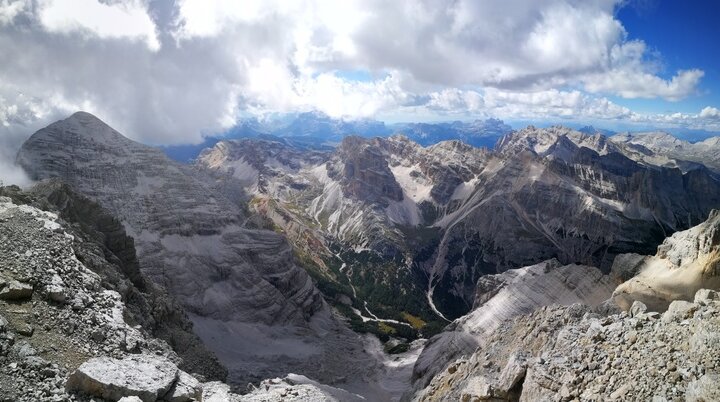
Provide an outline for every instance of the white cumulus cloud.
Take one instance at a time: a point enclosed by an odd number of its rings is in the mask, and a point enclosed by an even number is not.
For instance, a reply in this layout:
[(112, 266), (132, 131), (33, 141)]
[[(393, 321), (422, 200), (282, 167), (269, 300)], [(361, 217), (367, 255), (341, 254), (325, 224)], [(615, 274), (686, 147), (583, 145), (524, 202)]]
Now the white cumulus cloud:
[[(717, 120), (711, 108), (690, 117), (668, 115), (651, 119), (612, 102), (613, 97), (679, 100), (698, 92), (704, 72), (690, 64), (680, 71), (663, 71), (661, 62), (642, 40), (631, 40), (616, 13), (623, 0), (512, 0), (502, 1), (448, 0), (244, 0), (179, 0), (172, 2), (141, 0), (0, 0), (0, 139), (7, 148), (15, 146), (39, 127), (81, 108), (95, 114), (133, 139), (154, 144), (200, 142), (203, 135), (229, 129), (241, 115), (319, 110), (333, 117), (353, 118), (372, 117), (418, 119), (494, 117), (510, 119), (599, 119), (631, 121), (676, 119), (676, 124), (710, 125)], [(351, 79), (347, 72), (360, 72), (364, 79)]]
[(78, 31), (84, 31), (91, 35), (95, 35), (101, 38), (122, 38), (137, 39), (146, 43), (149, 49), (157, 51), (161, 45), (157, 37), (155, 24), (151, 18), (145, 5), (138, 0), (108, 3), (97, 0), (40, 0), (39, 5), (39, 19), (42, 24), (49, 32), (66, 33)]

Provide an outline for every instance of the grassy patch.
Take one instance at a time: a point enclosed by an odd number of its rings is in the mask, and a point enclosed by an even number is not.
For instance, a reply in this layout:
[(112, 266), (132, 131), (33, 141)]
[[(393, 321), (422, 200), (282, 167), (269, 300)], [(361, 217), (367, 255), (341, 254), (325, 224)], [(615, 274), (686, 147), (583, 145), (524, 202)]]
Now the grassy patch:
[(382, 332), (386, 334), (393, 335), (397, 333), (397, 330), (391, 326), (383, 322), (378, 322), (378, 327)]
[(404, 312), (400, 315), (402, 315), (403, 319), (409, 323), (414, 329), (419, 330), (423, 328), (426, 324), (426, 322), (419, 317), (418, 317), (406, 312)]

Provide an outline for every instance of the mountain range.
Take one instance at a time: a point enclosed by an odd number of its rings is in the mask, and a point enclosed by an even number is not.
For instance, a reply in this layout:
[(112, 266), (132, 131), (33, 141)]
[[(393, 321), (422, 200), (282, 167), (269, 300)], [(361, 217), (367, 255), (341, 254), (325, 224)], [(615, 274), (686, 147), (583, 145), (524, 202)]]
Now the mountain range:
[[(135, 365), (151, 373), (172, 373), (165, 385), (143, 400), (165, 399), (182, 385), (196, 395), (221, 395), (218, 400), (279, 400), (289, 395), (345, 400), (543, 400), (553, 393), (596, 400), (611, 395), (645, 397), (649, 392), (588, 374), (577, 380), (555, 379), (552, 373), (574, 373), (593, 356), (594, 343), (606, 348), (598, 359), (620, 379), (616, 361), (635, 353), (629, 346), (607, 353), (617, 339), (638, 338), (638, 320), (649, 323), (643, 337), (675, 337), (690, 316), (696, 348), (678, 347), (678, 365), (706, 358), (700, 345), (719, 336), (714, 292), (717, 288), (718, 212), (720, 208), (720, 142), (715, 137), (693, 145), (663, 133), (606, 135), (593, 129), (579, 131), (559, 126), (512, 131), (499, 120), (438, 124), (408, 124), (398, 131), (372, 121), (340, 122), (313, 113), (271, 124), (245, 122), (249, 138), (214, 139), (187, 164), (171, 159), (165, 151), (132, 141), (89, 113), (79, 112), (34, 133), (21, 147), (16, 160), (37, 184), (31, 189), (3, 188), (0, 201), (0, 228), (8, 239), (36, 239), (38, 246), (24, 244), (7, 264), (23, 264), (24, 248), (56, 249), (64, 262), (77, 258), (55, 281), (51, 263), (35, 273), (0, 264), (2, 286), (48, 311), (59, 310), (65, 326), (71, 325), (76, 303), (103, 323), (106, 305), (139, 316), (113, 321), (118, 332), (131, 333), (127, 322), (138, 323), (143, 345), (157, 342), (158, 358), (147, 357), (152, 347), (125, 350), (122, 338), (103, 338), (83, 328), (76, 340), (90, 345), (80, 359), (43, 352), (45, 336), (23, 335), (38, 353), (21, 355), (19, 349), (2, 358), (25, 365), (29, 355), (67, 366), (49, 378), (67, 379), (65, 391), (117, 400), (113, 395), (138, 395), (125, 381), (99, 371), (98, 367)], [(702, 396), (720, 364), (713, 355), (703, 370), (688, 366), (676, 383)], [(98, 302), (57, 296), (64, 284)], [(573, 369), (560, 360), (561, 350), (572, 358)], [(10, 327), (22, 334), (24, 322), (11, 320)], [(0, 301), (0, 320), (12, 311)], [(486, 138), (498, 138), (493, 149), (484, 145)], [(102, 293), (95, 281), (119, 296)], [(31, 383), (34, 370), (20, 373)], [(646, 351), (653, 342), (637, 341)], [(28, 285), (39, 292), (23, 293)]]
[[(239, 383), (259, 380), (287, 372), (310, 355), (329, 353), (330, 357), (338, 352), (332, 348), (352, 349), (361, 345), (356, 336), (338, 323), (309, 276), (295, 261), (292, 248), (283, 236), (266, 230), (257, 229), (244, 207), (214, 191), (208, 184), (211, 180), (198, 171), (170, 160), (161, 151), (129, 140), (93, 116), (85, 113), (76, 114), (37, 132), (25, 143), (18, 154), (18, 161), (34, 179), (57, 179), (99, 204), (119, 220), (135, 242), (141, 270), (149, 279), (165, 288), (181, 302), (194, 324), (195, 332), (229, 369), (229, 380)], [(339, 368), (317, 367), (312, 376), (329, 382)], [(285, 355), (284, 364), (275, 364), (279, 349)], [(276, 343), (268, 342), (268, 333), (272, 333)]]
[[(361, 304), (353, 307), (362, 310), (364, 303), (396, 320), (408, 313), (428, 321), (454, 319), (466, 313), (472, 305), (475, 284), (480, 277), (557, 258), (561, 262), (593, 265), (608, 271), (616, 254), (631, 252), (650, 253), (669, 234), (704, 221), (711, 209), (720, 205), (720, 190), (714, 172), (698, 164), (644, 153), (598, 134), (590, 136), (562, 127), (539, 129), (531, 127), (503, 137), (495, 151), (482, 150), (455, 140), (424, 147), (403, 136), (380, 138), (346, 137), (335, 150), (306, 152), (279, 141), (248, 139), (222, 142), (200, 154), (195, 167), (215, 177), (217, 187), (234, 189), (241, 186), (251, 198), (250, 207), (273, 222), (306, 255), (312, 255), (319, 279), (337, 286), (352, 286), (342, 292), (349, 297), (361, 293)], [(389, 299), (405, 309), (387, 309)]]
[(162, 148), (170, 158), (182, 162), (193, 161), (203, 150), (211, 147), (222, 140), (249, 138), (283, 139), (301, 147), (322, 149), (336, 146), (344, 137), (352, 135), (364, 137), (387, 136), (394, 134), (402, 134), (425, 146), (448, 140), (460, 140), (478, 147), (492, 148), (500, 137), (511, 131), (511, 127), (496, 119), (478, 120), (466, 122), (416, 123), (399, 123), (387, 125), (380, 121), (368, 119), (351, 120), (335, 119), (320, 112), (307, 112), (263, 120), (252, 118), (241, 120), (236, 126), (219, 136), (207, 136), (200, 144), (191, 144), (168, 146)]

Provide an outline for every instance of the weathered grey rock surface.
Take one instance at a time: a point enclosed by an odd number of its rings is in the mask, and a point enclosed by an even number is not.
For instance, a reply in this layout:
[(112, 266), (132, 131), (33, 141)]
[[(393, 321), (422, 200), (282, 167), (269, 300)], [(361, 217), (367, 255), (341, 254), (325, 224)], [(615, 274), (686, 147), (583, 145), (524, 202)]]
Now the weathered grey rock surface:
[[(68, 227), (72, 228), (75, 244), (73, 248), (78, 259), (94, 272), (101, 276), (104, 286), (120, 293), (126, 308), (124, 317), (133, 325), (140, 325), (152, 335), (169, 343), (182, 358), (181, 369), (200, 374), (209, 379), (226, 379), (227, 372), (192, 331), (192, 324), (182, 308), (160, 288), (147, 279), (140, 270), (133, 239), (127, 236), (121, 223), (96, 203), (72, 191), (68, 186), (57, 181), (50, 181), (36, 184), (26, 192), (6, 187), (0, 192), (13, 198), (15, 202), (34, 205), (55, 211)], [(58, 276), (53, 275), (49, 285), (45, 289), (48, 298), (58, 303), (69, 302), (72, 297)], [(127, 342), (130, 349), (138, 347), (136, 340), (129, 338)]]
[(460, 357), (472, 354), (476, 349), (486, 347), (489, 338), (505, 324), (520, 316), (530, 314), (543, 307), (555, 304), (566, 305), (581, 303), (591, 306), (599, 306), (609, 298), (614, 288), (608, 277), (596, 268), (576, 265), (563, 266), (556, 259), (520, 269), (509, 270), (501, 274), (484, 276), (479, 280), (474, 310), (447, 326), (442, 333), (430, 339), (415, 364), (413, 376), (416, 388), (422, 388), (438, 373), (446, 369), (449, 363)]
[(140, 354), (121, 359), (102, 357), (93, 358), (80, 365), (70, 376), (65, 387), (70, 391), (76, 391), (110, 400), (117, 400), (123, 397), (132, 396), (137, 396), (144, 402), (153, 402), (164, 397), (178, 380), (179, 374), (177, 366), (169, 360), (156, 356), (149, 356)]
[[(139, 292), (130, 281), (105, 276), (102, 270), (94, 272), (79, 259), (98, 264), (101, 259), (108, 266), (112, 266), (103, 253), (98, 254), (82, 238), (87, 234), (63, 226), (57, 215), (22, 203), (14, 204), (10, 198), (0, 196), (0, 275), (7, 284), (16, 281), (31, 286), (34, 290), (30, 298), (17, 300), (0, 301), (0, 314), (3, 318), (0, 327), (0, 386), (7, 401), (45, 401), (86, 400), (81, 396), (69, 396), (65, 388), (66, 380), (75, 369), (94, 357), (121, 358), (143, 352), (157, 356), (175, 366), (183, 361), (165, 342), (150, 336), (151, 329), (131, 322), (142, 300), (136, 300), (134, 309), (126, 309), (118, 284), (125, 286), (125, 293)], [(66, 297), (60, 302), (51, 293), (59, 288)], [(160, 316), (150, 313), (143, 323)], [(13, 192), (14, 196), (22, 198), (28, 194)], [(207, 353), (204, 358), (212, 363), (213, 356)]]
[[(118, 250), (106, 242), (105, 254), (94, 237), (99, 234), (80, 230), (80, 222), (73, 224), (62, 220), (57, 215), (26, 204), (48, 202), (35, 196), (48, 190), (29, 193), (3, 188), (0, 192), (14, 196), (16, 204), (9, 198), (0, 195), (0, 277), (3, 283), (19, 283), (35, 291), (27, 298), (0, 301), (0, 400), (16, 402), (94, 401), (98, 398), (109, 401), (164, 401), (168, 402), (215, 401), (347, 400), (345, 391), (317, 383), (300, 376), (268, 382), (273, 385), (271, 392), (254, 391), (249, 397), (233, 393), (228, 385), (220, 382), (205, 382), (205, 376), (187, 373), (177, 367), (208, 368), (218, 363), (209, 352), (189, 354), (194, 364), (186, 364), (165, 341), (155, 338), (152, 333), (154, 329), (179, 342), (188, 342), (189, 334), (182, 335), (181, 328), (160, 321), (177, 314), (166, 300), (147, 301), (151, 297), (162, 299), (162, 294), (155, 294), (151, 284), (141, 292), (134, 284), (146, 281), (139, 271), (131, 282), (128, 276), (132, 271), (130, 250), (122, 263), (116, 259)], [(102, 216), (102, 212), (86, 200), (86, 211)], [(49, 292), (59, 288), (66, 297), (61, 302)], [(164, 307), (166, 311), (145, 310), (151, 306)], [(83, 200), (65, 193), (74, 204)], [(63, 213), (68, 214), (71, 207), (67, 205)], [(87, 216), (86, 225), (94, 221)]]
[(217, 319), (254, 321), (268, 324), (302, 322), (315, 311), (322, 308), (322, 300), (304, 271), (293, 264), (291, 251), (283, 238), (270, 232), (244, 229), (245, 214), (239, 207), (213, 191), (198, 177), (186, 168), (167, 159), (161, 151), (129, 140), (93, 116), (79, 111), (69, 118), (51, 125), (35, 133), (23, 146), (18, 155), (18, 162), (36, 179), (59, 178), (77, 191), (98, 202), (120, 220), (136, 242), (142, 271), (154, 281), (164, 286), (193, 313)]
[(661, 320), (656, 313), (642, 313), (630, 318), (625, 312), (607, 316), (582, 305), (545, 307), (529, 315), (523, 316), (498, 328), (472, 356), (458, 360), (433, 379), (430, 386), (408, 399), (420, 401), (473, 400), (567, 401), (574, 400), (600, 401), (617, 400), (642, 400), (665, 401), (680, 400), (707, 401), (714, 400), (720, 391), (720, 383), (715, 381), (720, 370), (720, 356), (714, 346), (720, 337), (720, 303), (711, 300), (700, 304), (693, 304), (694, 313), (677, 320)]
[(720, 212), (712, 211), (707, 221), (685, 231), (675, 233), (664, 241), (658, 248), (656, 255), (643, 257), (639, 260), (632, 258), (617, 258), (614, 264), (613, 272), (633, 271), (638, 273), (634, 277), (618, 286), (613, 295), (614, 301), (625, 310), (629, 309), (634, 301), (641, 301), (652, 310), (662, 312), (666, 310), (672, 301), (677, 300), (692, 301), (697, 291), (702, 288), (718, 290), (720, 286)]
[[(17, 160), (34, 179), (58, 178), (80, 193), (96, 201), (118, 218), (135, 242), (141, 271), (155, 283), (165, 288), (190, 314), (196, 332), (229, 369), (229, 379), (239, 385), (298, 370), (330, 382), (345, 365), (339, 350), (354, 350), (360, 356), (362, 351), (356, 336), (333, 317), (307, 273), (296, 264), (292, 249), (284, 237), (271, 231), (248, 228), (248, 215), (238, 204), (213, 188), (211, 179), (185, 166), (172, 162), (159, 150), (131, 141), (92, 115), (80, 112), (67, 119), (53, 124), (35, 133), (21, 148)], [(311, 355), (328, 363), (321, 366), (308, 364)], [(278, 362), (277, 352), (286, 356)]]

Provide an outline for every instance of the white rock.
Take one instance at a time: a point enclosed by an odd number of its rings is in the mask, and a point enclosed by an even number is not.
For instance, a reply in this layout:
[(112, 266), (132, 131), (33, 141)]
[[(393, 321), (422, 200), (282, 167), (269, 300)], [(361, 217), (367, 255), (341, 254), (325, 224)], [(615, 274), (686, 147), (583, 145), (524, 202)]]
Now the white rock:
[(690, 383), (687, 389), (685, 397), (687, 402), (707, 402), (720, 400), (720, 375), (715, 374), (713, 375), (706, 375), (697, 380)]
[(704, 305), (712, 301), (716, 301), (720, 300), (720, 294), (716, 291), (708, 289), (701, 289), (696, 292), (694, 299), (695, 304), (702, 304)]
[(465, 400), (484, 400), (489, 399), (493, 396), (492, 389), (486, 378), (479, 376), (469, 380), (466, 387), (461, 391), (462, 399)]
[(647, 306), (642, 302), (638, 300), (637, 300), (635, 301), (634, 301), (630, 309), (630, 316), (632, 317), (636, 317), (646, 312), (647, 310)]
[(502, 371), (498, 382), (496, 385), (497, 390), (502, 394), (506, 394), (508, 392), (519, 382), (523, 379), (526, 373), (527, 362), (525, 357), (521, 354), (513, 354), (509, 359), (506, 365)]
[(226, 384), (219, 382), (215, 381), (215, 382), (202, 383), (202, 402), (230, 402), (239, 401), (239, 395), (234, 394), (230, 391), (230, 387)]
[(199, 381), (190, 375), (182, 371), (179, 371), (178, 378), (177, 380), (169, 392), (165, 397), (166, 400), (170, 402), (185, 402), (198, 401), (202, 400), (202, 393), (203, 395), (202, 387)]
[(697, 309), (697, 305), (686, 301), (680, 300), (674, 300), (670, 305), (667, 311), (663, 314), (662, 319), (665, 322), (681, 321), (682, 320), (691, 317), (693, 312)]
[(86, 394), (112, 400), (117, 400), (126, 396), (136, 396), (145, 402), (153, 402), (168, 393), (178, 377), (178, 370), (174, 363), (162, 357), (146, 355), (136, 355), (121, 360), (105, 357), (93, 358), (82, 364), (69, 378), (66, 385), (67, 391), (80, 391)]

